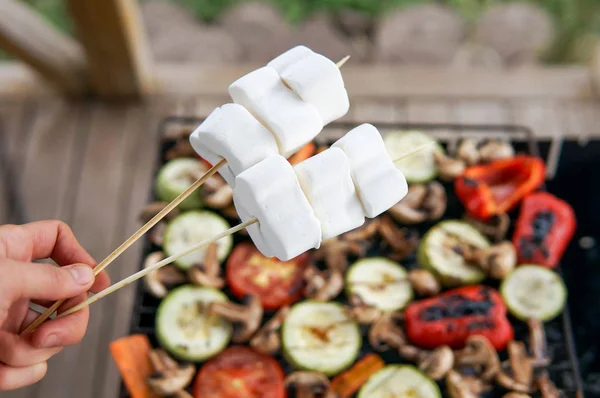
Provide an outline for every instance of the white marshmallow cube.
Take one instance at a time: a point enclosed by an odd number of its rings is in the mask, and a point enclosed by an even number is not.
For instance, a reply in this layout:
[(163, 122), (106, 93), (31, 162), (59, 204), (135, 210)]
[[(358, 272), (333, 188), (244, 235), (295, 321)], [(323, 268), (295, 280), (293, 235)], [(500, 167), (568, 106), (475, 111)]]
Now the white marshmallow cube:
[(300, 185), (309, 201), (320, 223), (323, 241), (361, 226), (365, 220), (365, 215), (360, 201), (356, 193), (355, 187), (351, 176), (349, 159), (340, 148), (330, 148), (294, 166)]
[(305, 101), (315, 106), (325, 125), (345, 115), (349, 108), (349, 99), (340, 70), (335, 63), (323, 56), (313, 52), (305, 47), (300, 46), (292, 49), (271, 61), (268, 65), (274, 68), (279, 74), (283, 82)]
[(278, 154), (277, 142), (271, 133), (252, 116), (243, 106), (236, 104), (227, 104), (215, 109), (195, 131), (190, 135), (190, 143), (197, 153), (213, 165), (223, 159), (227, 159), (227, 164), (219, 169), (220, 173), (232, 188), (235, 183), (235, 176), (262, 160), (271, 155)]
[(318, 248), (322, 239), (320, 224), (300, 185), (292, 167), (286, 159), (278, 154), (265, 159), (237, 176), (233, 194), (234, 204), (242, 221), (246, 221), (253, 217), (257, 218), (260, 222), (247, 228), (249, 234), (259, 251), (267, 257), (276, 257), (283, 261), (289, 260), (312, 248)]
[(303, 100), (295, 93), (283, 84), (275, 69), (271, 67), (262, 67), (242, 77), (230, 85), (229, 92), (234, 102), (243, 106), (262, 124), (273, 133), (278, 144), (280, 154), (286, 157), (292, 154), (311, 141), (323, 129), (323, 122), (315, 106)]
[(362, 124), (349, 132), (331, 146), (342, 149), (349, 159), (353, 181), (366, 214), (370, 218), (376, 217), (390, 208), (401, 200), (407, 194), (408, 188), (407, 182), (402, 172), (395, 167), (385, 148), (381, 135), (375, 127), (369, 124)]

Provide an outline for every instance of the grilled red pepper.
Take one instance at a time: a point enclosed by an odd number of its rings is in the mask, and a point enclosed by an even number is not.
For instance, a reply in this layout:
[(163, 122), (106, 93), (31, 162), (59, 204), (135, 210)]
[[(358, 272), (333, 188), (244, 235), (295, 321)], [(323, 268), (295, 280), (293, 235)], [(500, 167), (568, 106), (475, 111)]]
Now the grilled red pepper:
[(475, 217), (482, 219), (486, 219), (494, 215), (507, 212), (513, 209), (522, 198), (543, 184), (545, 173), (545, 164), (540, 158), (529, 156), (521, 155), (512, 158), (502, 159), (483, 165), (478, 165), (467, 168), (462, 175), (455, 180), (455, 192), (469, 213)]
[(417, 345), (427, 348), (433, 348), (443, 345), (448, 345), (453, 348), (462, 348), (470, 335), (482, 335), (488, 338), (493, 346), (500, 351), (514, 335), (512, 327), (506, 316), (506, 307), (499, 293), (491, 287), (480, 285), (474, 285), (454, 289), (435, 297), (415, 302), (409, 305), (405, 311), (405, 325), (408, 338)]
[(539, 192), (527, 196), (522, 203), (513, 238), (513, 243), (517, 250), (519, 262), (541, 265), (552, 268), (556, 267), (574, 234), (576, 226), (576, 219), (572, 207), (564, 201), (547, 192)]

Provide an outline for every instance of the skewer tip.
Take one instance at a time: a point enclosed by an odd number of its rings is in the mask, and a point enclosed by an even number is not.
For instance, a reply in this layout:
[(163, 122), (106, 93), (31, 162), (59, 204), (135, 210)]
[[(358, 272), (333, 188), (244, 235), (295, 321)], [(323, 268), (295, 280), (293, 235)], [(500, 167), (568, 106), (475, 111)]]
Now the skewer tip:
[(338, 69), (342, 67), (350, 58), (352, 56), (348, 55), (346, 56), (338, 62), (337, 61), (336, 67), (337, 65)]

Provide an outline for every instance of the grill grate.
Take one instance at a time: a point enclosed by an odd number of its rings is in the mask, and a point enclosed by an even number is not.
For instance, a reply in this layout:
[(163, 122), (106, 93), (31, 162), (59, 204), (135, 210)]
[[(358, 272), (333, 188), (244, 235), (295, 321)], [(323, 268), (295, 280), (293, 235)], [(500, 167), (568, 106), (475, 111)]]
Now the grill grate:
[[(524, 152), (541, 157), (540, 149), (532, 131), (525, 127), (514, 125), (487, 125), (392, 123), (374, 123), (384, 135), (388, 131), (418, 129), (423, 130), (436, 137), (450, 150), (454, 149), (459, 139), (468, 137), (489, 139), (496, 138), (510, 140), (518, 152)], [(565, 393), (569, 397), (583, 397), (583, 389), (568, 308), (565, 307), (563, 314), (545, 325), (549, 354), (553, 360), (548, 369), (551, 378)], [(145, 292), (142, 284), (138, 284), (130, 328), (130, 334), (142, 333), (148, 335), (153, 345), (157, 344), (154, 332), (154, 320), (159, 300), (149, 295)], [(164, 120), (160, 127), (160, 137), (164, 137), (173, 131), (190, 132), (203, 120), (191, 117), (171, 117)], [(315, 141), (320, 144), (331, 143), (356, 125), (349, 122), (334, 122), (326, 127)], [(452, 194), (452, 188), (446, 185), (448, 196), (448, 209), (446, 215), (460, 219), (463, 211), (458, 199)], [(522, 322), (514, 322), (516, 339), (528, 341), (528, 327)], [(172, 144), (165, 140), (158, 155), (155, 173), (165, 160), (165, 154)], [(549, 158), (547, 162), (554, 168), (558, 154), (550, 148), (556, 147), (551, 143), (546, 146)], [(393, 353), (385, 353), (381, 356), (388, 362), (402, 362), (400, 357)], [(416, 266), (416, 258), (409, 258), (401, 262), (408, 270)], [(157, 249), (145, 240), (143, 251), (144, 256)], [(502, 391), (493, 390), (486, 397), (502, 397)], [(416, 228), (420, 236), (432, 225), (424, 225)], [(129, 397), (123, 386), (120, 397)], [(234, 238), (235, 244), (244, 238), (238, 236)], [(371, 349), (364, 344), (363, 354)], [(284, 362), (284, 368), (288, 367)]]

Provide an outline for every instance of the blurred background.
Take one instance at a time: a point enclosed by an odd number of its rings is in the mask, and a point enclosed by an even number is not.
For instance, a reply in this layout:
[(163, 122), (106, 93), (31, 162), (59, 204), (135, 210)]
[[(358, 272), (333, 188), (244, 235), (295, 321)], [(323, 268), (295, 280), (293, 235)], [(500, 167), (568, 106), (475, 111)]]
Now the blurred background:
[[(589, 396), (600, 396), (599, 310), (588, 304), (600, 300), (600, 251), (596, 243), (600, 237), (600, 213), (595, 206), (600, 200), (600, 0), (272, 0), (264, 2), (232, 0), (0, 0), (0, 224), (57, 218), (70, 224), (81, 243), (100, 261), (139, 227), (138, 212), (148, 202), (160, 153), (164, 118), (183, 117), (195, 124), (228, 99), (227, 88), (232, 81), (299, 43), (336, 60), (352, 55), (342, 71), (351, 102), (351, 110), (342, 120), (349, 123), (439, 123), (525, 126), (533, 131), (548, 167), (548, 189), (573, 204), (581, 225), (563, 263), (582, 374)], [(59, 397), (118, 397), (120, 379), (107, 351), (108, 343), (128, 333), (136, 289), (125, 289), (96, 303), (84, 343), (66, 350), (51, 361), (48, 376), (35, 386), (3, 396), (18, 398)], [(139, 270), (141, 249), (138, 243), (108, 269), (114, 281)]]

